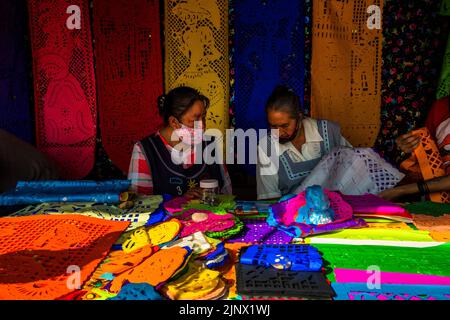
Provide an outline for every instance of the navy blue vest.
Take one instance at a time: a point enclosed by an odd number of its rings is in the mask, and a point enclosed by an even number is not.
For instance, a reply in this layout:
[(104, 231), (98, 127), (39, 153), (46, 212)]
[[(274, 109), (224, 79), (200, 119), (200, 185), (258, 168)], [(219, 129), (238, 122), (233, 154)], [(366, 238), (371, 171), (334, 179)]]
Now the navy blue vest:
[(154, 134), (140, 141), (148, 163), (150, 167), (153, 181), (153, 194), (169, 194), (175, 196), (179, 196), (183, 194), (191, 188), (199, 186), (199, 181), (205, 179), (215, 179), (219, 181), (220, 188), (223, 188), (223, 179), (219, 164), (208, 165), (204, 163), (200, 164), (195, 164), (188, 168), (183, 168), (182, 164), (176, 164), (172, 161), (170, 152), (169, 151), (159, 135)]

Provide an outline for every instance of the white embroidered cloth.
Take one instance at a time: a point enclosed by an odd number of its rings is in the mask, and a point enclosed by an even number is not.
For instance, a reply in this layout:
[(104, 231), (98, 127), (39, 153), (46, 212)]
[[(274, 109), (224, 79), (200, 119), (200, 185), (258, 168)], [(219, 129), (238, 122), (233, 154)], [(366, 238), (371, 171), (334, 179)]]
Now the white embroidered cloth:
[(319, 185), (330, 190), (337, 191), (350, 195), (362, 195), (366, 193), (377, 194), (382, 191), (396, 186), (405, 175), (383, 159), (374, 151), (370, 148), (358, 148), (338, 147), (333, 149), (330, 153), (323, 158), (310, 174), (297, 189), (295, 193), (299, 193), (305, 190), (308, 186), (315, 185)]

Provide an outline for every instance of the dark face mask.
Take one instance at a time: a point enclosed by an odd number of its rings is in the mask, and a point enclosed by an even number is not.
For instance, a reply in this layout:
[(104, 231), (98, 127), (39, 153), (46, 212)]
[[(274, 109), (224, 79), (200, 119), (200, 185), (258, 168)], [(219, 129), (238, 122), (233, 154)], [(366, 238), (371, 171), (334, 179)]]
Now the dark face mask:
[(285, 144), (293, 140), (297, 137), (299, 130), (300, 119), (297, 119), (296, 128), (292, 134), (289, 137), (285, 138), (279, 137), (279, 143), (281, 144)]

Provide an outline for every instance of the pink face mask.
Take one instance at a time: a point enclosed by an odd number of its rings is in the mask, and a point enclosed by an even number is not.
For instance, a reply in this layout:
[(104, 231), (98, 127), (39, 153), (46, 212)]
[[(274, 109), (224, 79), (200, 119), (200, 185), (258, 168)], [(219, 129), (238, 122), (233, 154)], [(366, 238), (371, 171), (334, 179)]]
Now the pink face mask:
[(202, 143), (203, 139), (203, 127), (201, 126), (197, 126), (196, 128), (192, 128), (188, 127), (183, 124), (181, 124), (181, 128), (175, 130), (176, 135), (177, 135), (182, 142), (188, 145), (197, 145)]

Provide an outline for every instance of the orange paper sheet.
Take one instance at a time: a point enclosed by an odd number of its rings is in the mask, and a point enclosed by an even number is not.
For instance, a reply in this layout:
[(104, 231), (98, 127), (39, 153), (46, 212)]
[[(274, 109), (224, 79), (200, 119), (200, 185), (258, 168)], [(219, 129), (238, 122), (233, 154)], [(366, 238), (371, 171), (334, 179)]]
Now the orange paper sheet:
[(450, 232), (444, 232), (434, 231), (430, 231), (430, 235), (435, 241), (442, 242), (450, 242)]
[(450, 233), (450, 214), (445, 214), (441, 216), (436, 217), (432, 216), (419, 214), (415, 214), (413, 217), (413, 222), (416, 227), (421, 230), (433, 231), (442, 232), (446, 232)]
[(230, 259), (226, 265), (219, 270), (223, 272), (224, 277), (227, 281), (229, 286), (229, 290), (228, 297), (230, 299), (236, 298), (238, 296), (236, 286), (236, 273), (235, 266), (239, 259), (239, 253), (242, 247), (246, 247), (252, 245), (251, 243), (226, 243), (225, 246), (230, 255)]
[(367, 22), (371, 16), (366, 9), (371, 5), (377, 5), (379, 9), (383, 7), (383, 0), (374, 1), (370, 0), (341, 1), (335, 0), (319, 0), (313, 2), (313, 24), (311, 80), (311, 115), (315, 118), (331, 120), (340, 123), (343, 135), (354, 147), (372, 147), (377, 136), (380, 125), (382, 33), (382, 29), (368, 29)]
[(128, 226), (130, 222), (117, 222), (77, 215), (65, 215), (61, 216), (47, 215), (0, 219), (0, 299), (15, 300), (52, 300), (68, 294), (84, 283), (107, 254), (111, 247), (121, 234)]

